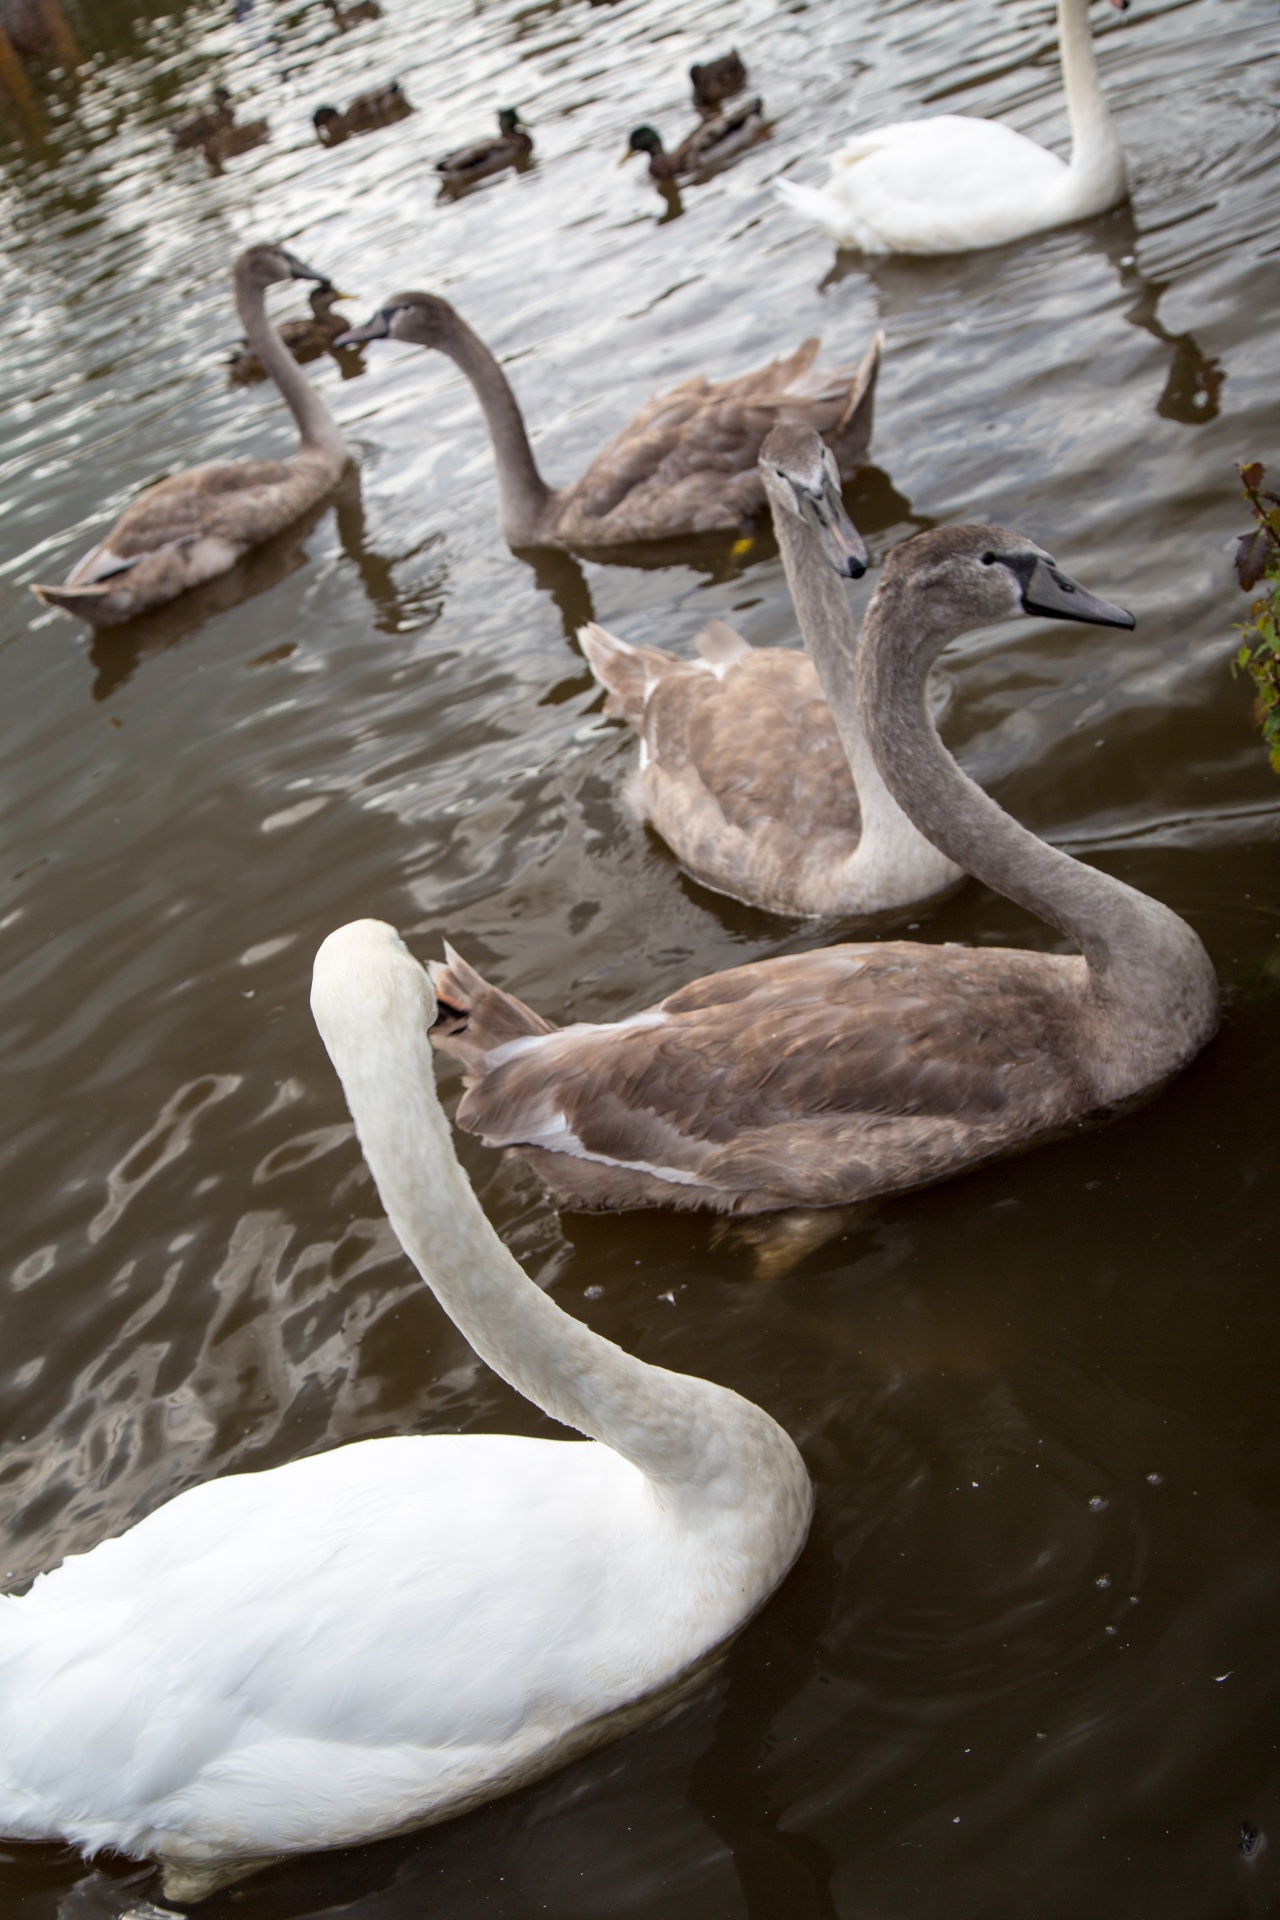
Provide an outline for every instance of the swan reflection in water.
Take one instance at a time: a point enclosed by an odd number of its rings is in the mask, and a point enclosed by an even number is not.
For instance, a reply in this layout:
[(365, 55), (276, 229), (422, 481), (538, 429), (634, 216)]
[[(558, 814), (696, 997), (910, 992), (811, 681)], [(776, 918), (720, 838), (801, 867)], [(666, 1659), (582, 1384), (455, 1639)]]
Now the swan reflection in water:
[[(368, 544), (359, 472), (351, 466), (335, 491), (271, 540), (260, 545), (228, 572), (183, 594), (180, 598), (122, 627), (95, 631), (88, 654), (96, 673), (91, 695), (96, 702), (106, 701), (128, 682), (142, 661), (187, 643), (212, 619), (280, 585), (308, 561), (306, 542), (332, 507), (341, 551), (354, 566), (372, 610), (375, 631), (394, 634), (433, 625), (443, 610), (448, 565), (440, 555), (423, 576), (404, 586), (397, 585), (396, 572), (442, 544), (443, 535), (434, 530), (400, 553), (388, 557)], [(288, 642), (249, 664), (269, 665), (288, 657), (295, 649)]]
[(1139, 265), (1139, 236), (1131, 209), (1126, 205), (1086, 223), (1044, 237), (968, 256), (875, 258), (839, 250), (818, 286), (825, 293), (856, 274), (872, 281), (880, 294), (881, 319), (915, 311), (940, 295), (958, 303), (969, 296), (979, 302), (1007, 269), (1016, 272), (1030, 247), (1068, 246), (1075, 240), (1102, 253), (1114, 269), (1123, 292), (1133, 297), (1122, 318), (1172, 352), (1167, 377), (1154, 409), (1158, 416), (1186, 425), (1203, 425), (1217, 417), (1225, 374), (1222, 363), (1203, 351), (1192, 332), (1173, 333), (1158, 319), (1158, 305), (1172, 283), (1146, 275)]

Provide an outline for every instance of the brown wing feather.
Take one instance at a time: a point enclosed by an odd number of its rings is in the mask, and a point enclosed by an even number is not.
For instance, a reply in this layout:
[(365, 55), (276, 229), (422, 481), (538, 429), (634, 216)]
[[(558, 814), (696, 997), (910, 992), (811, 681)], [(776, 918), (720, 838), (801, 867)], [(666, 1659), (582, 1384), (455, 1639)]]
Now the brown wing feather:
[(569, 1027), (495, 1065), (478, 1060), (457, 1121), (495, 1144), (553, 1146), (668, 1177), (672, 1188), (713, 1188), (726, 1208), (828, 1204), (926, 1181), (1057, 1128), (1088, 1111), (1091, 1099), (1076, 1066), (1074, 1040), (1084, 964), (1076, 959), (999, 949), (939, 948), (898, 942), (838, 947), (754, 964), (695, 981), (641, 1016), (607, 1027)]
[(864, 457), (869, 435), (879, 351), (878, 339), (860, 365), (817, 369), (818, 340), (814, 337), (783, 359), (714, 385), (699, 375), (649, 399), (627, 426), (608, 443), (575, 486), (565, 491), (557, 521), (558, 538), (584, 546), (614, 544), (737, 527), (762, 512), (766, 501), (756, 464), (763, 441), (779, 420), (803, 421), (830, 438), (843, 472), (852, 473)]
[[(105, 541), (70, 574), (68, 584), (79, 584), (84, 570), (97, 555), (108, 554), (118, 559), (132, 558), (199, 535), (237, 540), (243, 537), (242, 519), (256, 504), (252, 497), (259, 489), (278, 488), (294, 476), (293, 464), (263, 461), (207, 464), (162, 482), (144, 492), (122, 515)], [(92, 580), (92, 570), (82, 578)]]

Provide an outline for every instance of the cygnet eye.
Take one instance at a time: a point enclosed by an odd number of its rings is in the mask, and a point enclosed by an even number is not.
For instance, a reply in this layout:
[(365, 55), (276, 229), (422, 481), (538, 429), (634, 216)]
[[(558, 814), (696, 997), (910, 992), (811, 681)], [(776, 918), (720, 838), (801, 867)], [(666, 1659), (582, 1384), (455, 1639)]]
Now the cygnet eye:
[(997, 563), (998, 557), (994, 552), (988, 551), (981, 556), (981, 563), (985, 566), (990, 566)]

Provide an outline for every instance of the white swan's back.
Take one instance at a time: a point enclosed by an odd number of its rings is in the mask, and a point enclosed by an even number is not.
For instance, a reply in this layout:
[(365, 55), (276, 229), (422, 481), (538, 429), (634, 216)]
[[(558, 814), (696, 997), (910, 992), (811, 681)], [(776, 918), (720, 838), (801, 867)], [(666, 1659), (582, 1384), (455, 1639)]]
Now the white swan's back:
[(1127, 189), (1123, 155), (1101, 90), (1090, 34), (1087, 0), (1058, 0), (1058, 29), (1073, 146), (1069, 164), (1002, 122), (960, 115), (941, 115), (890, 124), (854, 136), (831, 157), (829, 177), (822, 187), (778, 181), (778, 195), (841, 246), (874, 254), (938, 254), (996, 246), (1104, 211), (1122, 200)]

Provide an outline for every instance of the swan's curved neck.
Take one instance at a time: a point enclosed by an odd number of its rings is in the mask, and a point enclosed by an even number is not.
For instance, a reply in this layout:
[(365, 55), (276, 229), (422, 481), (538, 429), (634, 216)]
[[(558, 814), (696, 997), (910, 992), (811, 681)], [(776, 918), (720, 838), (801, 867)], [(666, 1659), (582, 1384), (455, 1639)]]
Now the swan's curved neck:
[(1089, 15), (1089, 0), (1058, 0), (1057, 21), (1064, 90), (1072, 136), (1070, 170), (1079, 192), (1108, 192), (1124, 184), (1124, 167), (1122, 151), (1100, 81)]
[(927, 838), (970, 874), (1058, 929), (1081, 948), (1088, 970), (1086, 997), (1101, 1031), (1115, 1032), (1126, 1059), (1141, 1057), (1143, 1085), (1159, 1077), (1165, 1055), (1171, 1071), (1211, 1034), (1216, 1020), (1217, 982), (1207, 954), (1192, 928), (1161, 903), (1050, 846), (1015, 821), (961, 770), (940, 739), (924, 699), (928, 669), (945, 644), (975, 623), (927, 604), (937, 593), (913, 593), (909, 574), (881, 585), (865, 617), (858, 671), (858, 698), (865, 733), (889, 788)]
[(858, 846), (852, 858), (861, 866), (871, 866), (883, 850), (900, 850), (904, 841), (919, 842), (918, 831), (886, 785), (870, 748), (859, 712), (856, 677), (858, 634), (845, 583), (832, 566), (814, 529), (781, 505), (773, 513), (776, 536), (802, 636), (814, 664), (850, 767), (858, 799), (861, 824)]
[(448, 355), (470, 381), (480, 403), (491, 438), (497, 470), (503, 534), (512, 546), (536, 546), (544, 532), (547, 510), (555, 496), (539, 472), (519, 405), (509, 382), (490, 349), (456, 312), (450, 311), (449, 331), (444, 338), (434, 337), (430, 343)]
[(762, 1410), (727, 1389), (643, 1363), (565, 1314), (527, 1277), (492, 1229), (453, 1151), (449, 1128), (437, 1097), (428, 1031), (431, 1007), (423, 973), (404, 948), (386, 938), (380, 953), (362, 955), (347, 979), (321, 990), (322, 948), (312, 1002), (317, 1023), (343, 1084), (362, 1147), (396, 1236), (452, 1320), (492, 1369), (552, 1417), (611, 1447), (639, 1468), (672, 1505), (700, 1509), (766, 1505), (776, 1496), (780, 1462), (792, 1476), (800, 1462), (789, 1436)]
[(247, 342), (281, 393), (297, 424), (303, 449), (325, 453), (340, 467), (346, 458), (346, 449), (338, 428), (321, 396), (314, 390), (283, 343), (266, 311), (265, 288), (238, 269), (235, 278), (236, 304)]

